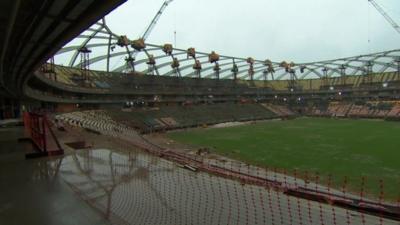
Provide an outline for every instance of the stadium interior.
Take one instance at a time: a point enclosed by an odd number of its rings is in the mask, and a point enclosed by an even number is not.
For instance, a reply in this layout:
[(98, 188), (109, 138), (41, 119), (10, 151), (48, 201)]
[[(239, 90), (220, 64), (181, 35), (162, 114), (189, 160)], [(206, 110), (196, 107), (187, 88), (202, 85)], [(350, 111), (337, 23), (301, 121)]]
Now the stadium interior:
[[(214, 152), (212, 146), (196, 146), (177, 143), (165, 134), (193, 130), (219, 129), (214, 127), (244, 126), (272, 121), (291, 121), (300, 118), (325, 118), (335, 120), (375, 120), (384, 123), (400, 123), (400, 49), (331, 60), (302, 63), (221, 55), (216, 52), (201, 52), (190, 46), (185, 49), (179, 49), (168, 43), (156, 44), (147, 43), (147, 33), (138, 39), (131, 39), (124, 34), (116, 34), (103, 17), (126, 1), (122, 0), (95, 1), (91, 0), (34, 1), (9, 0), (0, 2), (1, 54), (0, 99), (1, 144), (0, 161), (0, 224), (7, 224), (400, 224), (400, 188), (389, 182), (387, 197), (383, 196), (383, 181), (368, 195), (369, 186), (360, 175), (361, 186), (346, 189), (347, 181), (343, 183), (322, 174), (321, 179), (305, 175), (294, 166), (295, 174), (265, 165), (251, 165), (247, 161)], [(397, 167), (387, 166), (388, 173), (399, 181), (400, 173)], [(172, 1), (166, 0), (150, 27), (154, 26), (164, 10)], [(118, 66), (111, 67), (119, 59)], [(316, 172), (310, 165), (310, 173)], [(373, 0), (372, 5), (379, 8)], [(139, 194), (132, 194), (135, 189)]]

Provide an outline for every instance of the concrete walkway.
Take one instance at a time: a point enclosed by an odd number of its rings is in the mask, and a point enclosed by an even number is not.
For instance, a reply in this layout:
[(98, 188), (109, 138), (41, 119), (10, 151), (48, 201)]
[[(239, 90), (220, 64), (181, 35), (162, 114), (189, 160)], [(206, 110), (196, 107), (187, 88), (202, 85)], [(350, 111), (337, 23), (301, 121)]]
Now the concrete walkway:
[(29, 160), (25, 160), (25, 152), (31, 148), (30, 144), (26, 143), (19, 143), (17, 139), (23, 137), (23, 127), (15, 127), (11, 128), (0, 128), (0, 224), (9, 225), (79, 225), (105, 225), (110, 223), (103, 216), (78, 197), (57, 173), (56, 167), (60, 161), (60, 158), (48, 158)]

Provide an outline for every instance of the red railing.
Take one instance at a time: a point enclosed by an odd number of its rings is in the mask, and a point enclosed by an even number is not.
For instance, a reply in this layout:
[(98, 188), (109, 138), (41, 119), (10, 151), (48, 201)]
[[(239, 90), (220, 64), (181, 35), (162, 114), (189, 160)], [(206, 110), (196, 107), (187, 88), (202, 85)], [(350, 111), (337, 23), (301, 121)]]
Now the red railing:
[[(269, 189), (271, 188), (286, 195), (315, 202), (360, 212), (363, 217), (364, 213), (382, 218), (400, 221), (400, 206), (399, 202), (392, 204), (383, 202), (384, 192), (383, 181), (379, 182), (380, 193), (379, 200), (371, 200), (366, 198), (365, 189), (367, 185), (364, 177), (360, 185), (361, 189), (360, 193), (346, 193), (346, 186), (341, 191), (335, 190), (332, 184), (332, 176), (329, 176), (327, 183), (323, 183), (318, 172), (312, 176), (301, 177), (298, 171), (290, 173), (286, 170), (279, 171), (276, 169), (262, 169), (248, 165), (240, 164), (233, 166), (228, 166), (223, 163), (207, 161), (204, 157), (168, 149), (164, 149), (144, 139), (146, 145), (139, 145), (148, 152), (182, 165), (191, 170), (198, 170), (213, 174), (222, 177), (237, 180), (244, 184), (262, 186)], [(288, 211), (291, 212), (292, 203), (288, 202)], [(270, 173), (274, 174), (273, 178), (264, 175)], [(333, 207), (332, 214), (335, 219), (335, 211)], [(303, 184), (300, 184), (299, 180), (303, 180)], [(259, 174), (265, 174), (261, 177)]]
[(25, 156), (28, 158), (43, 156), (62, 155), (64, 152), (57, 138), (54, 133), (48, 120), (45, 114), (36, 113), (30, 112), (24, 112), (24, 120), (25, 132), (32, 142), (34, 146), (36, 151), (28, 154)]

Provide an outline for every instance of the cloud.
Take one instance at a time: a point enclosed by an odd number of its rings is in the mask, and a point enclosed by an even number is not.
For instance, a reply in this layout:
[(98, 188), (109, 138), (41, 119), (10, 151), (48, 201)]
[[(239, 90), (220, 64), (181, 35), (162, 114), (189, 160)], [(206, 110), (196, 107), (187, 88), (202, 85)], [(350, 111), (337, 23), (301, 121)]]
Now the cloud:
[[(288, 60), (298, 62), (306, 62), (345, 57), (399, 48), (400, 36), (389, 24), (366, 0), (270, 0), (175, 0), (166, 10), (147, 41), (154, 44), (174, 43), (174, 31), (177, 31), (177, 47), (183, 48), (194, 47), (199, 50), (209, 52), (214, 50), (222, 54), (243, 57), (253, 56), (258, 59), (271, 59), (275, 61)], [(125, 34), (132, 38), (140, 37), (164, 1), (160, 0), (130, 0), (109, 15), (107, 21), (113, 31), (120, 34)], [(378, 3), (383, 5), (393, 17), (400, 23), (400, 3), (394, 0), (379, 0)]]

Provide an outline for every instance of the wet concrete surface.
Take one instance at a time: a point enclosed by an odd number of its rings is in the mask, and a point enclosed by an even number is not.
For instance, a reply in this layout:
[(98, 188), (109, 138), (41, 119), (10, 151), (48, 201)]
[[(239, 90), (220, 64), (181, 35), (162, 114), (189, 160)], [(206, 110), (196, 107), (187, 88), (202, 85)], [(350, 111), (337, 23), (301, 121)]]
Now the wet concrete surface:
[(82, 224), (85, 225), (99, 224), (101, 225), (110, 224), (104, 217), (90, 206), (81, 200), (57, 173), (57, 167), (61, 161), (61, 158), (46, 158), (29, 160), (25, 160), (25, 152), (32, 148), (30, 144), (18, 142), (17, 139), (23, 137), (23, 127), (12, 128), (0, 128), (0, 224), (9, 225), (45, 225), (49, 224), (68, 225)]
[[(33, 160), (26, 161), (21, 153), (23, 146), (17, 145), (13, 138), (1, 138), (0, 173), (1, 177), (0, 186), (0, 224), (169, 224), (173, 225), (182, 224), (294, 224), (399, 224), (399, 223), (360, 213), (287, 196), (274, 190), (250, 185), (244, 185), (236, 181), (210, 175), (206, 173), (187, 170), (169, 161), (145, 153), (120, 140), (100, 135), (90, 134), (83, 131), (76, 131), (58, 134), (63, 143), (80, 140), (85, 140), (93, 145), (94, 149), (74, 150), (68, 149), (64, 157)], [(15, 132), (16, 137), (22, 134)], [(6, 134), (11, 137), (11, 133)]]
[(383, 220), (379, 218), (296, 198), (287, 196), (281, 193), (255, 186), (243, 185), (238, 182), (180, 168), (168, 161), (139, 152), (123, 152), (104, 149), (81, 151), (71, 156), (64, 158), (60, 173), (69, 185), (86, 201), (101, 212), (114, 224), (398, 224), (393, 221)]

